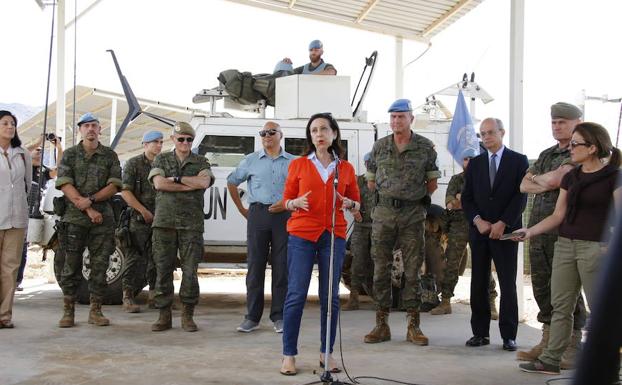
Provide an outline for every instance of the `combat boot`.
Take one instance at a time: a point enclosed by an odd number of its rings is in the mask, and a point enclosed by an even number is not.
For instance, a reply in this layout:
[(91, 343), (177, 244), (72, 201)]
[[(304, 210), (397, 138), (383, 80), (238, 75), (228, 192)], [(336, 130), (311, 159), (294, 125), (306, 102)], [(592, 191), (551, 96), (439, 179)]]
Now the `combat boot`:
[(88, 324), (94, 324), (98, 326), (108, 326), (111, 322), (103, 315), (102, 310), (102, 298), (98, 296), (90, 295), (90, 309), (88, 319)]
[(149, 309), (156, 309), (155, 302), (154, 297), (155, 299), (155, 290), (150, 290), (148, 291), (148, 295), (147, 304)]
[(443, 297), (440, 304), (429, 312), (432, 315), (438, 315), (451, 314), (452, 310), (450, 302), (450, 298), (445, 298)]
[(181, 322), (182, 329), (188, 332), (195, 332), (199, 329), (193, 319), (194, 308), (195, 306), (194, 304), (190, 304), (182, 303), (182, 307), (183, 307), (182, 311)]
[(65, 295), (63, 299), (64, 303), (64, 312), (63, 316), (59, 322), (59, 328), (66, 328), (76, 326), (74, 321), (75, 317), (75, 297)]
[(563, 354), (561, 360), (560, 365), (560, 369), (565, 370), (574, 369), (575, 367), (577, 356), (580, 349), (582, 338), (582, 330), (573, 330), (572, 336), (571, 336), (569, 344)]
[(347, 303), (343, 306), (342, 310), (347, 311), (354, 310), (358, 310), (359, 308), (359, 294), (357, 290), (351, 290)]
[(372, 331), (364, 337), (364, 343), (378, 343), (391, 340), (391, 336), (390, 329), (388, 324), (389, 310), (387, 309), (380, 309), (376, 311), (376, 325)]
[(496, 307), (495, 299), (492, 297), (491, 296), (489, 300), (490, 302), (491, 316), (491, 320), (498, 320), (499, 318), (499, 314)]
[(133, 290), (131, 289), (124, 289), (123, 292), (123, 305), (122, 307), (125, 312), (130, 313), (139, 313), (141, 309), (140, 308), (135, 302), (134, 299)]
[(542, 353), (548, 344), (549, 337), (550, 325), (543, 324), (542, 331), (542, 336), (540, 342), (528, 351), (517, 351), (517, 360), (524, 361), (535, 361)]
[(407, 335), (406, 340), (420, 346), (427, 346), (429, 341), (427, 337), (423, 333), (420, 328), (420, 314), (418, 310), (408, 309), (408, 318)]
[(151, 326), (151, 330), (154, 332), (164, 331), (172, 328), (172, 314), (171, 307), (169, 306), (164, 308), (160, 308), (159, 319)]

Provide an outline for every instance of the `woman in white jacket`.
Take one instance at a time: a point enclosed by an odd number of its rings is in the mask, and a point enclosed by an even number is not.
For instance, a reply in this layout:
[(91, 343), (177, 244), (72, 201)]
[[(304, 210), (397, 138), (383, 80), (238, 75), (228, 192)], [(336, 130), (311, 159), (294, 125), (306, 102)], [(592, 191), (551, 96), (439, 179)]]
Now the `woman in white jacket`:
[(0, 328), (13, 328), (12, 317), (12, 311), (13, 299), (16, 286), (16, 278), (21, 258), (21, 254), (28, 221), (28, 209), (27, 198), (32, 176), (31, 154), (23, 148), (16, 129), (17, 119), (10, 111), (0, 110)]

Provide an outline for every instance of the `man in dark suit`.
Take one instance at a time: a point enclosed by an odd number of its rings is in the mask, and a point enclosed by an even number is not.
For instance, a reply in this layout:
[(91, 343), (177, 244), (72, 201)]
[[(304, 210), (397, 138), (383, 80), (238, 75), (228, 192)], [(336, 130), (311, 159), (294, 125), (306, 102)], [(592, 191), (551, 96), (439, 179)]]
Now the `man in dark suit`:
[(528, 161), (526, 156), (504, 147), (502, 140), (505, 133), (501, 119), (487, 118), (480, 124), (480, 133), (483, 144), (487, 151), (472, 159), (465, 173), (465, 183), (462, 194), (462, 204), (469, 226), (469, 242), (472, 253), (472, 274), (470, 300), (472, 313), (471, 322), (473, 337), (466, 342), (467, 347), (489, 345), (490, 309), (488, 289), (490, 279), (491, 259), (495, 263), (501, 291), (499, 319), (500, 332), (503, 339), (503, 350), (516, 351), (516, 337), (518, 322), (518, 311), (516, 285), (518, 243), (500, 240), (501, 235), (521, 228), (521, 216), (526, 204), (526, 194), (520, 193), (520, 184), (528, 167)]

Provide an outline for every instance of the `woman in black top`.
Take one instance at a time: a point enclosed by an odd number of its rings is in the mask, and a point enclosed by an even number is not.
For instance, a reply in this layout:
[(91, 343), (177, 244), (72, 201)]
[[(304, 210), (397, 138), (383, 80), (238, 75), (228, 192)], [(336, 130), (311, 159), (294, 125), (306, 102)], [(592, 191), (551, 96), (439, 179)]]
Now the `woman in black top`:
[(599, 270), (601, 254), (611, 234), (611, 227), (607, 223), (613, 199), (618, 210), (622, 201), (622, 191), (620, 173), (620, 150), (612, 146), (608, 131), (598, 123), (583, 122), (575, 127), (570, 144), (572, 162), (578, 166), (566, 174), (562, 180), (554, 213), (530, 228), (524, 228), (518, 231), (525, 233), (519, 240), (528, 239), (536, 235), (558, 228), (559, 237), (555, 245), (551, 283), (551, 300), (553, 308), (548, 345), (539, 358), (532, 362), (518, 365), (522, 371), (550, 374), (558, 374), (561, 357), (566, 348), (572, 332), (573, 313), (577, 299), (583, 286), (588, 304), (592, 304), (594, 299), (594, 284)]

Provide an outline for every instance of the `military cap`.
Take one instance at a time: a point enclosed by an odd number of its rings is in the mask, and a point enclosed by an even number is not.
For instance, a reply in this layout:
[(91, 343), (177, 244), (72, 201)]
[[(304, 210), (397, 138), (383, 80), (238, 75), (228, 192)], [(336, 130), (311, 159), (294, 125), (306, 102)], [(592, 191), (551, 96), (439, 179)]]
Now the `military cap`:
[(142, 138), (142, 143), (147, 143), (152, 142), (159, 139), (163, 139), (163, 135), (160, 131), (152, 130), (145, 133)]
[(573, 104), (563, 102), (559, 102), (551, 105), (551, 118), (554, 119), (558, 118), (572, 120), (581, 118), (583, 114), (581, 110)]
[(477, 149), (471, 148), (467, 148), (463, 150), (462, 155), (462, 159), (471, 158), (473, 158), (479, 155), (479, 151)]
[(99, 119), (90, 112), (87, 112), (80, 117), (77, 123), (77, 126), (80, 126), (85, 123), (93, 122), (95, 121), (99, 123)]
[(176, 135), (174, 134), (181, 135), (189, 135), (193, 137), (195, 136), (195, 131), (189, 123), (183, 121), (179, 121), (174, 124), (172, 135)]
[(408, 112), (413, 110), (412, 108), (411, 101), (408, 99), (396, 99), (391, 105), (388, 111), (389, 112)]
[(323, 48), (323, 45), (321, 41), (316, 39), (316, 40), (311, 41), (309, 44), (309, 50), (315, 49), (319, 49)]

